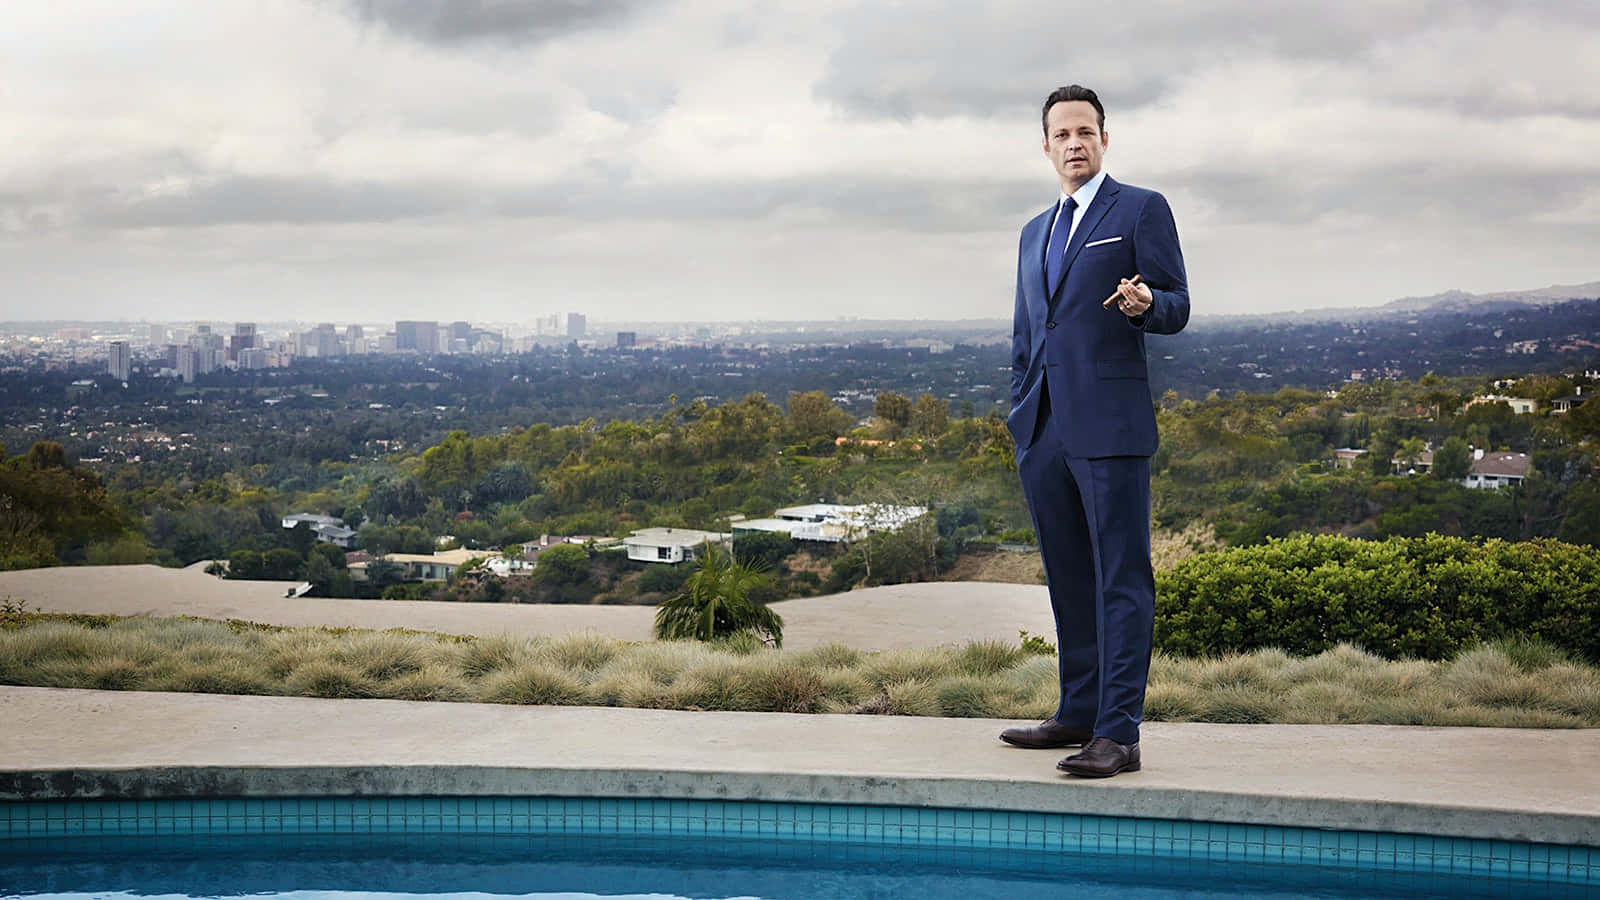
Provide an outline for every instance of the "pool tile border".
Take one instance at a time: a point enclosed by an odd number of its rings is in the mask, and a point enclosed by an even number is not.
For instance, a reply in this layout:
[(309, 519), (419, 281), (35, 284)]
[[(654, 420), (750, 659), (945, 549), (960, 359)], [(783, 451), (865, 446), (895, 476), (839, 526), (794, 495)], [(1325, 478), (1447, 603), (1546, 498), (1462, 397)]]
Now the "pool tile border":
[(656, 836), (826, 842), (868, 847), (950, 848), (1128, 855), (1166, 859), (1321, 866), (1345, 870), (1441, 874), (1600, 887), (1600, 848), (1405, 834), (1047, 812), (783, 802), (543, 796), (410, 796), (402, 797), (298, 797), (19, 801), (0, 803), (0, 854), (7, 845), (67, 849), (82, 839), (196, 835), (420, 834), (606, 836)]

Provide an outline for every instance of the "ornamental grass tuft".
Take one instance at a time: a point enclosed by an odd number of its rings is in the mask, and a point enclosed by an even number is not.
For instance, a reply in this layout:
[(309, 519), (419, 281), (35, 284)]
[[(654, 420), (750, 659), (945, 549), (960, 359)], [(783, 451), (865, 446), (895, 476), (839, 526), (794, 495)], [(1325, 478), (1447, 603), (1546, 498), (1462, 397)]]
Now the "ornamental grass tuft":
[[(710, 643), (686, 641), (625, 642), (587, 631), (553, 638), (502, 636), (459, 638), (411, 632), (269, 627), (191, 619), (125, 618), (89, 623), (35, 617), (0, 632), (0, 683), (49, 687), (562, 705), (580, 704), (672, 709), (916, 715), (1037, 720), (1052, 714), (1057, 704), (1057, 659), (991, 640), (954, 647), (866, 652), (833, 643), (803, 651), (776, 650), (749, 635)], [(1154, 721), (1405, 724), (1559, 728), (1600, 727), (1600, 669), (1543, 640), (1505, 639), (1471, 646), (1447, 660), (1387, 659), (1345, 643), (1303, 658), (1275, 649), (1192, 658), (1157, 652), (1152, 657), (1145, 718)]]

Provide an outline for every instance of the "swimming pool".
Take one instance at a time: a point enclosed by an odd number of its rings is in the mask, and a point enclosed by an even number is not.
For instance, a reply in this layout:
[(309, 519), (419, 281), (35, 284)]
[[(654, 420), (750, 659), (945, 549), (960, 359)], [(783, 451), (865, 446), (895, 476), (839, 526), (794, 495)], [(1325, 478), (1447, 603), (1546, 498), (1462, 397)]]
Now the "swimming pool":
[(573, 797), (292, 797), (274, 798), (13, 802), (0, 811), (0, 895), (18, 897), (176, 894), (181, 896), (495, 894), (539, 896), (824, 897), (1009, 897), (1114, 890), (1122, 897), (1370, 897), (1375, 896), (1600, 897), (1600, 850), (1543, 844), (1120, 817), (886, 806)]

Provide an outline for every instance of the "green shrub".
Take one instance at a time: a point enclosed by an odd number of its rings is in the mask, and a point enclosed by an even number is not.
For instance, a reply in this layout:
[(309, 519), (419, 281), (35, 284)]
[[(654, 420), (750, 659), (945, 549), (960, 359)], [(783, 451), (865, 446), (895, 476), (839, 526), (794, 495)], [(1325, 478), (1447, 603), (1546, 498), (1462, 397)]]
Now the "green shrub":
[(756, 563), (768, 569), (775, 569), (796, 550), (796, 543), (786, 534), (767, 532), (751, 532), (735, 537), (732, 544), (733, 555), (738, 559), (747, 563)]
[(681, 589), (693, 567), (685, 565), (657, 564), (647, 565), (636, 586), (640, 592), (671, 594)]
[(1444, 659), (1482, 641), (1516, 637), (1539, 640), (1553, 649), (1600, 661), (1600, 550), (1545, 540), (1517, 543), (1492, 540), (1483, 543), (1431, 534), (1422, 537), (1364, 541), (1326, 535), (1305, 535), (1191, 557), (1158, 576), (1155, 630), (1157, 647), (1179, 655), (1218, 654), (1276, 647), (1295, 655), (1312, 655), (1346, 642), (1386, 658)]

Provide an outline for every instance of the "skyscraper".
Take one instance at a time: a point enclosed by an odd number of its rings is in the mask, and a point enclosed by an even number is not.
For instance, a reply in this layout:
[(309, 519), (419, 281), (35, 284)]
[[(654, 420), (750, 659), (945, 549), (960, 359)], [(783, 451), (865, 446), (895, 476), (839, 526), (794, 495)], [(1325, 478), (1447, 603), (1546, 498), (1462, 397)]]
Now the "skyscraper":
[(109, 342), (108, 372), (119, 381), (126, 382), (131, 378), (131, 351), (127, 341), (117, 340)]
[[(176, 357), (175, 368), (181, 381), (186, 384), (193, 383), (199, 370), (200, 364), (199, 356), (201, 352), (189, 347), (179, 347), (176, 351)], [(205, 351), (209, 355), (210, 350)]]
[(256, 337), (256, 328), (254, 323), (241, 322), (236, 324), (234, 333), (229, 340), (228, 351), (228, 358), (235, 361), (239, 360), (241, 351), (257, 346)]
[(585, 336), (586, 328), (586, 315), (578, 313), (567, 313), (567, 337), (572, 338), (581, 338)]
[(430, 354), (439, 351), (439, 327), (437, 322), (413, 321), (397, 321), (395, 331), (397, 351), (411, 351)]

